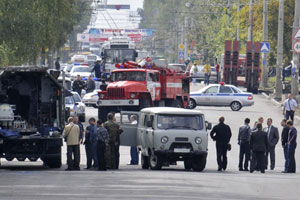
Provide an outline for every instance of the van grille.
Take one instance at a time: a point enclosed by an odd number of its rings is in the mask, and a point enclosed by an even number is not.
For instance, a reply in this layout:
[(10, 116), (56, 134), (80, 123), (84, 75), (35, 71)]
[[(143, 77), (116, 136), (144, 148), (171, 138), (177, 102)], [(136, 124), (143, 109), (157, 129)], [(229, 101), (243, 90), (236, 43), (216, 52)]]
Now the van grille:
[(188, 141), (188, 138), (184, 137), (177, 137), (176, 136), (175, 141)]
[(108, 96), (111, 97), (120, 98), (124, 98), (125, 96), (124, 88), (109, 88), (108, 91)]

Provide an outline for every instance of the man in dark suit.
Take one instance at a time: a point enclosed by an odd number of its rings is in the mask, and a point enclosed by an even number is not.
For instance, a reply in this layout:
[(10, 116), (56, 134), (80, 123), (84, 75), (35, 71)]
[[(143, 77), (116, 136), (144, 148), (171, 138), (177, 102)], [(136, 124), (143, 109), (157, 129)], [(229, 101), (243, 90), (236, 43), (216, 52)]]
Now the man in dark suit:
[(273, 119), (269, 118), (267, 120), (267, 126), (264, 131), (267, 133), (268, 141), (268, 148), (266, 154), (266, 170), (268, 166), (268, 156), (270, 153), (270, 159), (271, 163), (270, 168), (272, 170), (274, 170), (275, 166), (275, 149), (277, 142), (278, 144), (279, 138), (278, 128), (272, 125), (272, 120)]
[(296, 166), (295, 155), (295, 151), (297, 144), (297, 131), (295, 127), (293, 125), (293, 121), (289, 120), (288, 122), (287, 120), (287, 125), (289, 128), (288, 139), (287, 143), (288, 149), (288, 160), (287, 173), (296, 173)]
[(230, 127), (228, 125), (224, 124), (225, 119), (224, 117), (220, 117), (219, 120), (219, 124), (214, 126), (211, 132), (210, 133), (211, 138), (215, 141), (216, 141), (217, 159), (218, 167), (218, 171), (222, 171), (222, 169), (225, 171), (227, 167), (227, 155), (228, 145), (230, 141), (230, 139), (232, 135)]
[(250, 140), (250, 147), (252, 151), (252, 157), (250, 167), (250, 173), (254, 173), (253, 172), (256, 168), (260, 170), (262, 172), (260, 173), (265, 173), (265, 153), (267, 150), (268, 142), (267, 133), (262, 130), (262, 126), (261, 124), (257, 124), (256, 128), (258, 128), (256, 130), (252, 132)]
[(283, 127), (281, 137), (281, 141), (284, 152), (285, 163), (284, 167), (284, 171), (282, 171), (283, 173), (287, 172), (288, 168), (288, 140), (289, 127), (287, 125), (287, 120), (285, 119), (284, 118), (281, 122), (281, 126)]

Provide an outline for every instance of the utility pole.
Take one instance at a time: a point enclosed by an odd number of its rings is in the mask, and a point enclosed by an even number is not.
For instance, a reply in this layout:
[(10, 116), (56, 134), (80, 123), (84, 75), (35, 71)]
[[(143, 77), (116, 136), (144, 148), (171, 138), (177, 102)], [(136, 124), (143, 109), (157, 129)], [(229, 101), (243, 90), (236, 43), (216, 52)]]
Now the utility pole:
[(281, 74), (283, 66), (283, 41), (284, 23), (284, 0), (279, 0), (279, 6), (278, 25), (278, 37), (277, 42), (278, 40), (277, 47), (277, 57), (276, 76), (276, 81), (275, 98), (276, 100), (281, 101), (282, 97), (282, 89)]
[(250, 0), (249, 11), (249, 20), (248, 35), (248, 41), (251, 42), (252, 42), (253, 37), (252, 34), (253, 30), (252, 32), (253, 26), (253, 9), (252, 11), (253, 5), (253, 0)]
[(237, 0), (237, 23), (236, 36), (236, 40), (239, 41), (240, 39), (240, 35), (239, 22), (240, 8), (240, 0)]
[[(268, 41), (268, 0), (264, 0), (263, 15), (263, 41), (266, 42)], [(261, 85), (264, 89), (265, 88), (267, 87), (268, 79), (268, 55), (267, 53), (263, 53), (262, 56), (262, 61), (263, 65), (262, 70), (262, 80)]]
[(188, 16), (185, 16), (184, 19), (184, 25), (185, 23), (184, 28), (185, 26), (184, 31), (184, 58), (183, 62), (184, 64), (188, 57)]
[[(299, 62), (299, 56), (294, 50), (293, 55), (293, 61), (292, 78), (292, 83), (291, 92), (295, 98), (299, 95), (298, 82), (298, 76), (299, 68), (298, 70)], [(300, 2), (299, 0), (295, 0), (295, 10), (294, 15), (293, 32), (293, 37), (297, 31), (299, 27), (300, 13)]]

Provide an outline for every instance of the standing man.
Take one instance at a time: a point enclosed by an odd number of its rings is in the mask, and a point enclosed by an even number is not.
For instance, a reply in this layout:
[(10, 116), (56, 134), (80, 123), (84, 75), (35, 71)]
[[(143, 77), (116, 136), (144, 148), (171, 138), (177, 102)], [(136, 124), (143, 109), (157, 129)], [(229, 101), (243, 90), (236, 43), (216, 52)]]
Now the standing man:
[[(239, 164), (239, 171), (249, 171), (248, 168), (248, 166), (250, 158), (250, 143), (251, 129), (249, 125), (250, 121), (249, 117), (244, 120), (244, 125), (239, 128), (238, 143), (240, 145)], [(243, 169), (243, 160), (245, 154), (245, 158), (244, 167)]]
[(92, 72), (95, 72), (95, 78), (96, 76), (99, 80), (101, 78), (102, 72), (101, 60), (97, 60), (95, 64), (93, 70), (92, 68)]
[(97, 127), (95, 118), (92, 118), (89, 120), (91, 128), (89, 139), (90, 138), (91, 149), (92, 155), (93, 164), (93, 168), (97, 168), (99, 167), (98, 162), (98, 157), (97, 150), (98, 152), (97, 148), (98, 140)]
[(89, 93), (94, 91), (95, 89), (95, 82), (96, 81), (92, 80), (92, 76), (90, 75), (88, 78), (86, 85), (86, 93)]
[(73, 119), (74, 124), (77, 124), (80, 130), (80, 133), (79, 138), (80, 144), (83, 144), (84, 128), (81, 122), (79, 121), (78, 116), (74, 116)]
[(216, 69), (217, 81), (218, 84), (220, 81), (220, 66), (217, 62), (215, 69)]
[(105, 152), (106, 146), (110, 145), (109, 144), (109, 136), (107, 130), (103, 127), (102, 126), (102, 122), (103, 121), (99, 120), (97, 122), (97, 128), (98, 126), (97, 133), (99, 139), (98, 140), (98, 146), (97, 150), (98, 158), (98, 166), (99, 166), (98, 170), (105, 171), (106, 171), (106, 165)]
[[(80, 170), (79, 164), (80, 164), (79, 142), (79, 138), (80, 132), (78, 125), (74, 124), (73, 122), (73, 118), (72, 117), (68, 118), (68, 125), (66, 125), (64, 130), (63, 133), (63, 139), (64, 137), (67, 144), (67, 162), (68, 168), (66, 169), (67, 171), (76, 170)], [(74, 159), (72, 158), (73, 156), (74, 158)]]
[(74, 81), (73, 82), (73, 87), (72, 85), (73, 90), (79, 94), (79, 96), (81, 96), (81, 92), (83, 88), (84, 90), (85, 85), (84, 81), (81, 80), (81, 76), (79, 75), (77, 75), (77, 79)]
[(59, 72), (60, 68), (60, 65), (59, 60), (60, 62), (60, 57), (57, 57), (55, 64), (56, 71), (57, 69)]
[(295, 151), (297, 144), (296, 139), (297, 141), (297, 131), (295, 127), (293, 125), (293, 121), (289, 120), (288, 122), (287, 120), (287, 126), (289, 127), (288, 140), (288, 144), (287, 142), (288, 148), (288, 166), (287, 173), (296, 173), (296, 168), (295, 155)]
[[(139, 154), (138, 150), (136, 146), (131, 146), (130, 150), (131, 160), (129, 164), (130, 165), (138, 165), (139, 159)], [(135, 115), (131, 115), (130, 120), (131, 124), (136, 125), (137, 125), (137, 116)]]
[(263, 117), (259, 117), (258, 120), (259, 121), (255, 121), (252, 131), (255, 131), (256, 129), (257, 124), (260, 123), (262, 125), (263, 125), (264, 119)]
[(267, 133), (262, 130), (262, 124), (258, 123), (256, 127), (256, 130), (252, 132), (250, 139), (250, 147), (252, 151), (252, 155), (250, 169), (250, 173), (254, 173), (252, 172), (256, 169), (258, 169), (262, 172), (260, 173), (265, 173), (265, 153), (267, 150), (268, 142)]
[(230, 141), (230, 139), (232, 135), (230, 127), (228, 125), (224, 124), (225, 119), (224, 117), (220, 117), (219, 120), (219, 124), (214, 126), (211, 132), (210, 133), (211, 138), (215, 141), (216, 141), (217, 159), (218, 167), (218, 171), (222, 171), (222, 169), (225, 171), (227, 167), (227, 155), (228, 145)]
[(211, 73), (211, 65), (210, 67), (209, 62), (206, 62), (205, 66), (204, 64), (205, 82), (204, 80), (205, 85), (209, 85), (209, 80)]
[(292, 94), (288, 94), (288, 99), (285, 100), (283, 104), (283, 115), (285, 115), (286, 120), (289, 120), (289, 117), (293, 122), (294, 120), (294, 113), (298, 106), (297, 102), (293, 98)]
[(114, 117), (113, 113), (108, 113), (107, 118), (108, 122), (107, 120), (104, 124), (104, 128), (106, 128), (108, 132), (109, 136), (109, 144), (106, 151), (107, 163), (108, 168), (113, 169), (117, 169), (117, 161), (116, 154), (117, 156), (116, 149), (118, 145), (118, 139), (120, 132), (120, 126), (114, 121)]
[(270, 169), (273, 170), (274, 170), (275, 166), (275, 149), (277, 142), (278, 144), (279, 138), (278, 128), (272, 125), (272, 120), (273, 119), (269, 118), (267, 120), (267, 126), (264, 131), (267, 133), (268, 141), (268, 148), (266, 154), (266, 170), (268, 166), (268, 156), (270, 153), (270, 158), (271, 164)]
[(282, 132), (281, 137), (282, 146), (284, 151), (284, 156), (285, 160), (284, 171), (281, 172), (286, 173), (288, 169), (288, 141), (289, 127), (287, 125), (287, 121), (288, 120), (284, 119), (281, 121), (281, 125), (283, 128)]
[(87, 165), (86, 169), (90, 169), (92, 166), (92, 158), (93, 160), (92, 153), (92, 146), (90, 140), (90, 132), (94, 131), (91, 129), (93, 129), (92, 122), (94, 119), (95, 118), (90, 118), (89, 121), (89, 126), (87, 126), (85, 134), (85, 139), (84, 143), (86, 152)]

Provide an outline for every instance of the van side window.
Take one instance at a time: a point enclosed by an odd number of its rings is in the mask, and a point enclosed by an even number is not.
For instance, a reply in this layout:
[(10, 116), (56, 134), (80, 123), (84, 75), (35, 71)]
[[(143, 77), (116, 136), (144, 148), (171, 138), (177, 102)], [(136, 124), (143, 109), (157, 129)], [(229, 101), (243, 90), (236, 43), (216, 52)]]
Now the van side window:
[(138, 115), (134, 114), (123, 114), (122, 117), (122, 124), (128, 124), (137, 125), (138, 123)]
[(143, 125), (144, 123), (144, 127), (147, 127), (147, 122), (149, 119), (149, 115), (145, 115), (144, 121)]

